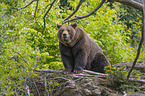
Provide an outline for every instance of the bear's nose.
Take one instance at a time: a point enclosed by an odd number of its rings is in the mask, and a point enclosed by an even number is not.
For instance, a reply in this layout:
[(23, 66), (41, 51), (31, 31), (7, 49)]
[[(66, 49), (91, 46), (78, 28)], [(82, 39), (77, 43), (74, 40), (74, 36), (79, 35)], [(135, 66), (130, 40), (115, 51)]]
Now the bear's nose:
[(67, 38), (67, 34), (65, 32), (63, 35), (63, 38)]

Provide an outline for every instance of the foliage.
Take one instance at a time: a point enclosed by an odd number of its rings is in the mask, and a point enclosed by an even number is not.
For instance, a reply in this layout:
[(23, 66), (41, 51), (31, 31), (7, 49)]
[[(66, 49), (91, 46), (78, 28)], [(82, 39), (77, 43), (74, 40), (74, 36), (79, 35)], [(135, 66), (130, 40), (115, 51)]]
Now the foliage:
[[(1, 94), (10, 95), (15, 94), (20, 92), (20, 90), (14, 90), (19, 88), (23, 91), (27, 90), (22, 86), (22, 82), (27, 78), (31, 76), (37, 76), (37, 74), (31, 70), (32, 68), (43, 69), (56, 69), (63, 68), (63, 64), (62, 64), (59, 52), (58, 46), (57, 31), (56, 24), (61, 24), (64, 19), (70, 14), (71, 14), (73, 10), (78, 5), (79, 0), (72, 0), (68, 1), (69, 6), (59, 7), (59, 2), (54, 3), (52, 8), (46, 17), (46, 28), (43, 35), (42, 32), (44, 23), (43, 18), (44, 14), (46, 11), (45, 7), (53, 1), (51, 0), (39, 0), (38, 10), (37, 10), (35, 19), (33, 18), (35, 10), (36, 2), (35, 2), (26, 8), (22, 9), (17, 9), (24, 6), (30, 2), (30, 0), (2, 0), (0, 3), (0, 30), (1, 28), (0, 35), (0, 40), (1, 44), (0, 53), (0, 78), (0, 83), (1, 89), (0, 87)], [(91, 16), (82, 20), (76, 21), (79, 27), (85, 30), (91, 38), (93, 38), (96, 43), (102, 48), (105, 54), (111, 63), (116, 63), (124, 61), (132, 61), (135, 56), (136, 49), (130, 46), (130, 42), (125, 42), (130, 38), (127, 34), (131, 34), (131, 30), (127, 29), (127, 27), (124, 23), (124, 21), (119, 21), (118, 14), (122, 14), (118, 12), (119, 8), (118, 5), (113, 4), (114, 9), (111, 9), (108, 5), (110, 4), (105, 2), (104, 6)], [(82, 5), (78, 12), (75, 14), (80, 16), (88, 13), (94, 9), (100, 2), (101, 0), (96, 1), (92, 0), (86, 0)], [(142, 51), (140, 58), (140, 60), (143, 60), (145, 56)], [(135, 25), (133, 26), (137, 27), (140, 25)], [(140, 34), (140, 29), (137, 33)]]
[(120, 4), (120, 6), (119, 4), (120, 8), (126, 10), (123, 12), (118, 10), (118, 12), (119, 16), (117, 17), (121, 18), (118, 20), (123, 21), (124, 21), (124, 23), (127, 27), (128, 32), (126, 33), (125, 34), (129, 37), (127, 41), (128, 43), (129, 41), (132, 47), (137, 47), (137, 43), (138, 44), (140, 39), (140, 35), (139, 31), (141, 31), (142, 27), (141, 28), (142, 24), (142, 21), (143, 23), (142, 18), (142, 12), (136, 9), (129, 6), (124, 5)]
[[(106, 67), (105, 68), (107, 76), (107, 84), (114, 88), (118, 88), (116, 89), (119, 90), (123, 88), (124, 89), (128, 87), (129, 83), (129, 81), (127, 84), (127, 79), (128, 71), (126, 67), (126, 66), (121, 67), (117, 68), (118, 67), (112, 66), (111, 65)], [(131, 77), (130, 78), (140, 79), (141, 74), (140, 71), (133, 70), (131, 74)]]

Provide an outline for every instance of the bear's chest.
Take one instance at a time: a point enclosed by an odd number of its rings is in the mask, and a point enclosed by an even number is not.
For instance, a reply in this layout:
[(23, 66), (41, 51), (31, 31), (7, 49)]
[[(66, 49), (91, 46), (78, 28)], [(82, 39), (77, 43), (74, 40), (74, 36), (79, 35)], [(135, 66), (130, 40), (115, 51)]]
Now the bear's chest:
[(76, 57), (79, 51), (79, 50), (71, 48), (67, 48), (67, 49), (61, 51), (61, 53), (62, 53), (67, 56)]

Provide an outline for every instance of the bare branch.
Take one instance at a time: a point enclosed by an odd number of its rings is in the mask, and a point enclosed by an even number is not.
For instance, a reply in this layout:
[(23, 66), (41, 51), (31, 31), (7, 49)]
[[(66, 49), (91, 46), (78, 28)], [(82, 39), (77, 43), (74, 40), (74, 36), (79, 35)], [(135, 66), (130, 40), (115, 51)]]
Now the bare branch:
[(47, 6), (45, 7), (43, 12), (45, 12), (47, 8), (50, 4), (47, 4), (49, 5), (45, 5)]
[(53, 0), (49, 5), (51, 6), (49, 8), (43, 17), (44, 21), (44, 25), (42, 33), (43, 35), (46, 25), (46, 16), (51, 9), (53, 5), (56, 0)]
[(132, 66), (128, 74), (127, 79), (128, 80), (131, 74), (131, 73), (134, 68), (139, 57), (141, 48), (143, 43), (143, 38), (144, 34), (143, 36), (144, 32), (143, 30), (144, 30), (143, 26), (142, 25), (142, 30), (141, 39), (139, 43), (139, 48), (138, 46), (137, 54), (134, 61)]
[(39, 0), (37, 0), (36, 5), (34, 16), (35, 18), (36, 16), (36, 14), (38, 7)]
[(3, 16), (0, 17), (1, 18), (3, 18), (11, 9), (15, 9), (18, 10), (20, 8), (15, 7), (11, 7), (13, 8), (10, 8), (7, 10), (6, 11), (3, 15)]
[(80, 0), (76, 8), (69, 16), (64, 19), (64, 21), (65, 21), (72, 17), (78, 10), (81, 5), (84, 1), (85, 0)]
[(106, 0), (102, 0), (100, 4), (91, 12), (86, 15), (82, 16), (75, 16), (77, 17), (70, 20), (65, 21), (62, 23), (66, 23), (67, 22), (76, 20), (81, 19), (88, 17), (94, 13), (104, 4)]
[(37, 0), (33, 0), (25, 6), (20, 8), (21, 9), (23, 9), (27, 7), (33, 3), (34, 1), (38, 1)]
[[(42, 72), (55, 73), (62, 73), (62, 71), (49, 69), (47, 70), (35, 69), (31, 69), (38, 72)], [(107, 74), (100, 73), (88, 70), (84, 70), (82, 71), (93, 75), (99, 75), (106, 76)]]
[(44, 84), (45, 88), (45, 92), (46, 96), (49, 96), (49, 91), (48, 93), (47, 86), (46, 77), (46, 75), (44, 79), (45, 83)]
[(132, 82), (145, 83), (145, 80), (143, 79), (135, 79), (131, 78), (128, 80)]
[(29, 64), (26, 60), (21, 54), (20, 52), (12, 50), (16, 53), (19, 54), (21, 58), (23, 58), (24, 61), (28, 64)]
[(17, 91), (17, 86), (15, 84), (15, 91), (14, 91), (16, 96), (18, 96)]
[(143, 42), (144, 39), (144, 43), (145, 42), (144, 38), (145, 40), (145, 1), (143, 1), (143, 5), (144, 4), (142, 11), (143, 9), (143, 22), (142, 31), (141, 38), (137, 52), (137, 54), (132, 66), (132, 67), (129, 72), (127, 77), (127, 81), (129, 79), (130, 75), (136, 64), (138, 57), (139, 59), (140, 52)]
[(36, 67), (37, 67), (39, 60), (40, 62), (41, 57), (40, 57), (37, 62), (35, 66)]
[(121, 3), (127, 5), (128, 5), (137, 9), (141, 11), (143, 11), (143, 5), (140, 3), (133, 0), (109, 0), (107, 1), (112, 1)]
[(35, 82), (33, 78), (31, 76), (31, 78), (33, 82), (35, 87), (38, 94), (38, 96), (40, 96), (40, 93)]
[(5, 16), (7, 12), (6, 11), (3, 15), (3, 16), (0, 17), (1, 18), (3, 18)]
[(47, 70), (35, 69), (31, 69), (34, 71), (38, 72), (42, 72), (55, 73), (61, 73), (63, 71), (53, 70), (51, 69)]
[(48, 7), (48, 6), (52, 4), (52, 2), (49, 4), (45, 6), (47, 7), (45, 7), (43, 12), (45, 12)]
[[(20, 8), (14, 7), (9, 9), (18, 9), (16, 10), (21, 9), (22, 9), (26, 8), (30, 5), (35, 1), (37, 1), (36, 7), (34, 15), (35, 16), (30, 19), (28, 20), (30, 20), (36, 17), (36, 13), (38, 5), (38, 1), (40, 0), (33, 0), (25, 6)], [(1, 18), (3, 18), (6, 14), (6, 13), (9, 11), (5, 12), (3, 16), (0, 17)]]
[[(144, 17), (143, 21), (143, 25), (144, 37), (144, 49), (145, 47), (145, 0), (143, 0), (143, 19)], [(145, 62), (145, 57), (144, 60)], [(145, 52), (145, 49), (144, 50)]]
[(88, 73), (92, 75), (96, 75), (107, 76), (107, 74), (100, 73), (88, 70), (84, 70), (82, 71)]
[(38, 8), (38, 4), (39, 0), (35, 0), (37, 1), (36, 4), (34, 16), (29, 19), (26, 23), (32, 19), (36, 17), (36, 13)]
[(27, 92), (27, 95), (30, 96), (30, 90), (28, 85), (26, 83), (26, 88), (25, 88)]

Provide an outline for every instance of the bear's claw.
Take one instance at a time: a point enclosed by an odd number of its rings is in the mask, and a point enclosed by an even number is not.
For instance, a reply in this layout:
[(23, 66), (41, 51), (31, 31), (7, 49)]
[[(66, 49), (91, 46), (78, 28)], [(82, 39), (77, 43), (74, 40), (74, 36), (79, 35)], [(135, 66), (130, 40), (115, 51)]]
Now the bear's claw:
[(65, 74), (70, 74), (71, 72), (72, 71), (65, 70), (64, 69), (62, 73)]

